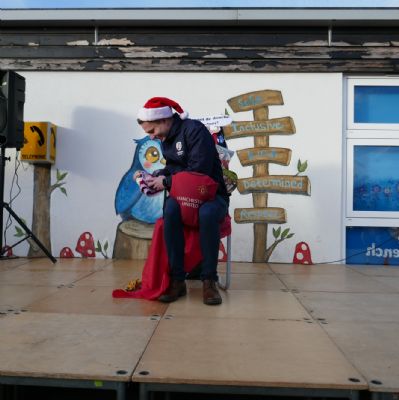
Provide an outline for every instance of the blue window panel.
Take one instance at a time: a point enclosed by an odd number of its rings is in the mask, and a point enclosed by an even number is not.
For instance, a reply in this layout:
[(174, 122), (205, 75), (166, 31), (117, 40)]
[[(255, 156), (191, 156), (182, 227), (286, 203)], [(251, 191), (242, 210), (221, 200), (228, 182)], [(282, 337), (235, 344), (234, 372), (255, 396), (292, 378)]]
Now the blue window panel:
[(346, 264), (363, 264), (386, 265), (399, 265), (399, 243), (398, 238), (399, 232), (399, 228), (373, 227), (346, 227)]
[(385, 123), (390, 124), (399, 123), (399, 86), (355, 86), (354, 91), (354, 123)]
[(385, 211), (387, 212), (399, 211), (399, 146), (372, 146), (358, 145), (354, 147), (354, 170), (353, 193), (353, 211)]

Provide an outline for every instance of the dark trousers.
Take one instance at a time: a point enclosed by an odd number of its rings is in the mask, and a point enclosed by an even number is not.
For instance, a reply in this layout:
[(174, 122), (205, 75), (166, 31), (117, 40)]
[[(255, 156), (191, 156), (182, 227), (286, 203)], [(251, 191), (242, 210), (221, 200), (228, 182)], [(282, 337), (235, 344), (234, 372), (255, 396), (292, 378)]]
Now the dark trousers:
[[(209, 279), (217, 282), (217, 269), (220, 235), (219, 225), (227, 214), (228, 206), (225, 200), (221, 196), (216, 196), (215, 200), (204, 203), (199, 209), (199, 221), (200, 243), (203, 260), (201, 264), (201, 280)], [(186, 274), (184, 271), (184, 233), (180, 210), (180, 206), (174, 198), (170, 197), (166, 199), (164, 207), (164, 234), (171, 271), (171, 278), (175, 280), (184, 281)]]

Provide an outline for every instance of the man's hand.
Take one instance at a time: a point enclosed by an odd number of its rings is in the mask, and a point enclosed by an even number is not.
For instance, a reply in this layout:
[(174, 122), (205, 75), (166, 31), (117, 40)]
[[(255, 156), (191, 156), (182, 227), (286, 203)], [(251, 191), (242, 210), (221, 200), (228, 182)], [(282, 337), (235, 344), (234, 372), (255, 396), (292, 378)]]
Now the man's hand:
[(164, 189), (163, 181), (164, 177), (165, 176), (161, 176), (157, 177), (149, 177), (147, 180), (148, 185), (156, 190), (160, 191)]

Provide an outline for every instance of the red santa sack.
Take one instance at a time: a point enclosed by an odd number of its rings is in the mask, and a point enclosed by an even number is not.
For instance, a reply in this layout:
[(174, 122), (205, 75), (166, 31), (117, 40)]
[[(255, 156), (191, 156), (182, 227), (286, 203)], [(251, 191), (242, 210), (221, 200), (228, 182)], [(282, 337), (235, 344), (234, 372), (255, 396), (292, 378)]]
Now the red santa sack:
[[(209, 177), (202, 174), (191, 172), (181, 172), (173, 176), (172, 181), (172, 188), (170, 193), (180, 204), (184, 226), (185, 248), (184, 253), (184, 266), (185, 272), (190, 272), (202, 261), (202, 256), (200, 248), (198, 225), (199, 221), (198, 214), (200, 205), (209, 200), (214, 200), (218, 184)], [(142, 274), (142, 283), (141, 288), (136, 291), (128, 291), (121, 289), (114, 290), (112, 294), (114, 298), (138, 298), (152, 300), (156, 299), (165, 292), (169, 285), (169, 266), (165, 242), (163, 232), (163, 219), (159, 218), (155, 225), (151, 244), (148, 257), (145, 264)]]
[[(169, 272), (169, 264), (163, 232), (163, 217), (156, 221), (152, 240), (148, 256), (142, 274), (142, 283), (140, 289), (133, 291), (129, 291), (122, 289), (115, 289), (111, 295), (115, 298), (125, 298), (140, 299), (155, 300), (167, 290), (170, 281)], [(184, 268), (186, 272), (190, 272), (201, 262), (202, 258), (200, 247), (198, 230), (191, 229), (184, 226), (185, 247), (184, 262)]]
[(218, 186), (218, 183), (208, 176), (200, 173), (183, 171), (172, 176), (172, 186), (170, 192), (170, 196), (174, 198), (179, 204), (181, 212), (183, 224), (186, 226), (195, 228), (199, 227), (199, 208), (204, 202), (214, 200)]

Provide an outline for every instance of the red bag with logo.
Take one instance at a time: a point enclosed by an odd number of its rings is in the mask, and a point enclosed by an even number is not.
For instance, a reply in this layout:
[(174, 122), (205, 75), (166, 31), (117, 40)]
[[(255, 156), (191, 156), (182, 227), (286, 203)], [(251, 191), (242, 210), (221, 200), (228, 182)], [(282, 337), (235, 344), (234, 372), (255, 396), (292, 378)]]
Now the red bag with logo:
[(181, 212), (183, 224), (192, 227), (199, 227), (199, 208), (204, 202), (214, 200), (218, 186), (218, 183), (208, 176), (200, 173), (183, 171), (173, 175), (171, 188), (170, 192), (170, 196), (174, 198), (179, 204)]

